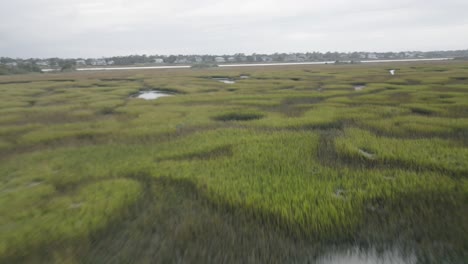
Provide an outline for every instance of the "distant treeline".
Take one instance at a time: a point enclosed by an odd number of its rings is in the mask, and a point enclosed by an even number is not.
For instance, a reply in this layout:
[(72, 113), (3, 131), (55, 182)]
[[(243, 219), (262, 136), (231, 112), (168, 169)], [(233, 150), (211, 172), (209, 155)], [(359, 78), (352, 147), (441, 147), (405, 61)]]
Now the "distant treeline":
[(41, 73), (41, 68), (36, 65), (32, 64), (28, 64), (26, 63), (24, 64), (19, 64), (13, 67), (11, 66), (1, 65), (0, 63), (0, 75), (23, 74), (26, 73), (36, 72)]
[(118, 65), (155, 64), (208, 64), (231, 63), (251, 63), (274, 62), (299, 62), (322, 61), (349, 61), (358, 62), (362, 60), (391, 59), (410, 59), (433, 58), (468, 58), (468, 49), (466, 50), (440, 51), (421, 52), (419, 51), (395, 52), (327, 52), (287, 53), (259, 54), (255, 53), (248, 55), (243, 53), (239, 53), (230, 55), (139, 55), (117, 56), (101, 58), (76, 58), (72, 59), (54, 58), (48, 58), (44, 59), (32, 58), (26, 59), (16, 58), (0, 57), (0, 74), (20, 73), (24, 72), (39, 71), (38, 69), (50, 68), (66, 70), (76, 67)]

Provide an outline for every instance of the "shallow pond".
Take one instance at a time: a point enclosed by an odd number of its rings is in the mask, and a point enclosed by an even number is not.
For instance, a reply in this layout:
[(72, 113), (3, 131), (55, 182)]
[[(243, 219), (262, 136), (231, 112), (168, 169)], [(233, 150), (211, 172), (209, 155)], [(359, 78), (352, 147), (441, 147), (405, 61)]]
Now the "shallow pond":
[(234, 84), (236, 83), (235, 80), (228, 78), (214, 78), (212, 79), (226, 84)]
[(354, 88), (355, 91), (360, 91), (364, 89), (366, 87), (363, 85), (358, 85), (354, 86)]
[(416, 258), (414, 254), (404, 255), (399, 251), (395, 249), (390, 249), (382, 251), (378, 251), (374, 249), (369, 249), (363, 251), (356, 247), (345, 250), (338, 250), (328, 253), (321, 257), (319, 257), (316, 263), (319, 264), (412, 264), (416, 263)]
[(141, 91), (134, 97), (146, 100), (154, 100), (159, 98), (168, 96), (172, 96), (172, 94), (167, 93), (155, 90), (150, 90), (152, 91)]

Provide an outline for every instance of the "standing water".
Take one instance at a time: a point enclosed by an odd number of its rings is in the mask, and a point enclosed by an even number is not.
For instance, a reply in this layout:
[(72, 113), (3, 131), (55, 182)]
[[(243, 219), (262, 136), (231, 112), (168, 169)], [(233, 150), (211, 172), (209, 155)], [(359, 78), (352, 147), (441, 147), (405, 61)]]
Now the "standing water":
[(233, 79), (227, 78), (214, 78), (212, 79), (226, 84), (232, 84), (236, 83)]
[(153, 90), (151, 91), (143, 91), (139, 93), (136, 97), (141, 99), (148, 100), (152, 100), (157, 99), (161, 97), (171, 96), (171, 94), (164, 93), (160, 91)]
[(415, 264), (417, 259), (414, 254), (405, 255), (395, 249), (391, 249), (382, 251), (381, 252), (374, 249), (362, 251), (357, 248), (351, 248), (344, 251), (331, 252), (319, 258), (317, 262), (319, 264)]
[(360, 91), (364, 89), (366, 87), (363, 85), (358, 85), (354, 86), (354, 88), (355, 91)]

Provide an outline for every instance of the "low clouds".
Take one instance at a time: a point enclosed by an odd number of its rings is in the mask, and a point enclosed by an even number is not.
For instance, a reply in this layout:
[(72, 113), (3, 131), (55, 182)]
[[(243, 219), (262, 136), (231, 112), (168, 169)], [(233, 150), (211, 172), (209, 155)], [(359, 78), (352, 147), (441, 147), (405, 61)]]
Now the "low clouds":
[(131, 54), (186, 54), (201, 53), (205, 54), (294, 52), (309, 51), (345, 51), (364, 50), (381, 51), (463, 49), (468, 48), (468, 17), (464, 14), (468, 7), (468, 1), (450, 0), (443, 1), (403, 0), (386, 1), (374, 0), (318, 0), (314, 1), (302, 0), (281, 1), (277, 0), (199, 0), (195, 1), (181, 0), (162, 1), (140, 0), (80, 0), (76, 1), (48, 0), (17, 0), (2, 3), (0, 11), (0, 56), (23, 57), (94, 57)]

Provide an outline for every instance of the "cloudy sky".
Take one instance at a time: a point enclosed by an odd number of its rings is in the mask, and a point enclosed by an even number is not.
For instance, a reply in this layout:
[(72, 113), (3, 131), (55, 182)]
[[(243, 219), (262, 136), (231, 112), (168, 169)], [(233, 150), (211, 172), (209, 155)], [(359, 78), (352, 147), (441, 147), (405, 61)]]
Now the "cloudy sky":
[(71, 1), (59, 0), (0, 0), (0, 56), (19, 57), (94, 57), (135, 54), (215, 54), (325, 51), (383, 51), (468, 49), (468, 0), (302, 0), (80, 0)]

